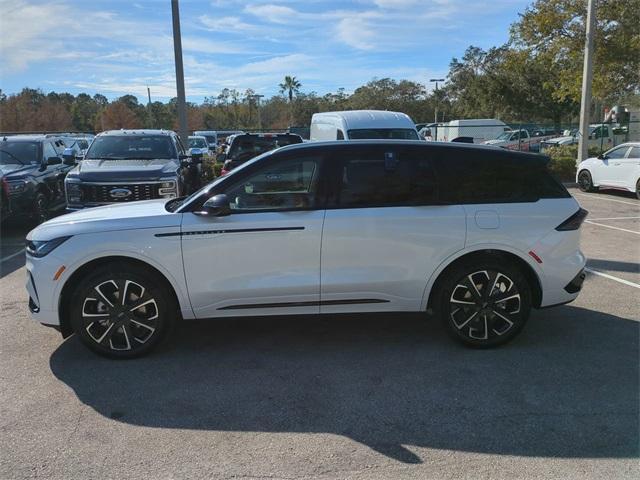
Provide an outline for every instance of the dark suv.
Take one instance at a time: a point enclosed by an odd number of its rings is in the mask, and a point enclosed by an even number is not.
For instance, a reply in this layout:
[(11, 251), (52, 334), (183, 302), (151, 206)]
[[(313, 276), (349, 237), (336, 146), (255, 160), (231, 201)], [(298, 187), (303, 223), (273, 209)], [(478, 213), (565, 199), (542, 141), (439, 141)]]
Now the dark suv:
[(301, 135), (286, 133), (270, 133), (250, 134), (244, 134), (234, 135), (225, 154), (219, 155), (217, 159), (218, 162), (224, 162), (222, 173), (224, 175), (239, 165), (261, 154), (279, 147), (302, 143), (303, 141)]
[(52, 212), (63, 207), (65, 202), (64, 191), (64, 179), (67, 173), (75, 163), (75, 159), (69, 158), (63, 160), (62, 156), (66, 146), (63, 138), (46, 135), (16, 135), (0, 137), (0, 176), (2, 180), (3, 197), (2, 202), (2, 219), (12, 216), (28, 216), (38, 223), (48, 218)]
[(92, 142), (83, 160), (68, 175), (65, 184), (67, 200), (69, 210), (108, 204), (151, 199), (177, 197), (194, 190), (198, 179), (190, 179), (190, 161), (180, 140), (175, 132), (162, 130), (114, 130), (100, 133)]

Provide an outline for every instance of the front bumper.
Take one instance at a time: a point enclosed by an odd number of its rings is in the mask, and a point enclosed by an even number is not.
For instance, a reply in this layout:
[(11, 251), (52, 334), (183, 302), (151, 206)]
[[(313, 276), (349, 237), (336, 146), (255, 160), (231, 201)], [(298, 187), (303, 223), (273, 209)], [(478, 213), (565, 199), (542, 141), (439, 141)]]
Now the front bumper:
[(29, 297), (28, 306), (32, 318), (40, 323), (47, 325), (54, 326), (60, 325), (57, 301), (56, 290), (58, 284), (63, 282), (64, 273), (57, 281), (53, 278), (63, 262), (50, 254), (44, 257), (47, 261), (33, 257), (27, 254), (26, 257), (26, 288)]

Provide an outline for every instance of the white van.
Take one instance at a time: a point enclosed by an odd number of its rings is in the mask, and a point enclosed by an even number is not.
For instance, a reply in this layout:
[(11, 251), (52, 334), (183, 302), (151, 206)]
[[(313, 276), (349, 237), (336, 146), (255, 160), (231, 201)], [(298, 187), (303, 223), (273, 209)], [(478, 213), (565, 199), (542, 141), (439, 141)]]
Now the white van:
[[(462, 137), (469, 137), (473, 138), (473, 143), (481, 143), (487, 140), (491, 140), (496, 138), (504, 132), (511, 129), (509, 126), (500, 120), (494, 119), (464, 119), (460, 120), (453, 120), (443, 125), (438, 125), (437, 130), (432, 128), (432, 136), (438, 141), (450, 141)], [(434, 130), (438, 131), (434, 136)]]
[(311, 121), (310, 134), (310, 141), (328, 141), (358, 139), (385, 139), (418, 140), (419, 136), (414, 123), (408, 115), (398, 112), (371, 110), (354, 110), (350, 111), (324, 112), (314, 114)]
[(202, 136), (206, 138), (208, 145), (210, 151), (214, 151), (217, 144), (218, 138), (216, 131), (194, 131), (192, 136)]

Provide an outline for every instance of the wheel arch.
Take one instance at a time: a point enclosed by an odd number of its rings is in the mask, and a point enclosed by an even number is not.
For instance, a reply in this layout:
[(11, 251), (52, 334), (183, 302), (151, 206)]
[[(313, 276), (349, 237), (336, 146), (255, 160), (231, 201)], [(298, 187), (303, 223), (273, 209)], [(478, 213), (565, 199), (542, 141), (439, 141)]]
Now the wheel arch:
[(136, 258), (124, 255), (111, 255), (107, 256), (95, 258), (87, 262), (76, 268), (63, 285), (58, 301), (58, 315), (60, 323), (60, 330), (64, 338), (70, 336), (73, 332), (69, 316), (69, 310), (72, 296), (75, 289), (87, 273), (100, 267), (115, 262), (121, 262), (133, 264), (151, 271), (169, 290), (173, 296), (179, 311), (177, 313), (181, 319), (180, 310), (181, 303), (174, 286), (164, 273), (149, 263)]
[(425, 309), (433, 308), (433, 301), (440, 284), (450, 270), (461, 263), (475, 259), (486, 259), (487, 257), (496, 258), (502, 261), (506, 261), (515, 265), (522, 273), (531, 287), (532, 305), (536, 308), (540, 308), (542, 297), (542, 283), (538, 274), (528, 261), (521, 256), (515, 253), (499, 247), (493, 248), (483, 248), (465, 252), (459, 255), (449, 259), (441, 264), (437, 270), (432, 276), (425, 290), (426, 294), (423, 299), (423, 305)]

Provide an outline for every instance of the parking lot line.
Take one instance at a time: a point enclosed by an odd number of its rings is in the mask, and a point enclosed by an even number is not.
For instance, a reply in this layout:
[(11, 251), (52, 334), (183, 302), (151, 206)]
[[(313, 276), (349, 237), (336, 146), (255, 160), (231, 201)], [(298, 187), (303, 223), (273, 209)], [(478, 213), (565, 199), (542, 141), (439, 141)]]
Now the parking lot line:
[(19, 250), (21, 251), (16, 252), (1, 259), (0, 258), (0, 263), (2, 263), (18, 256), (19, 255), (24, 254), (24, 250)]
[(640, 216), (636, 216), (632, 217), (614, 217), (600, 218), (596, 218), (588, 219), (591, 221), (599, 221), (618, 220), (623, 220), (636, 219), (640, 219)]
[(640, 284), (639, 284), (610, 275), (603, 272), (586, 267), (585, 270), (590, 273), (599, 276), (630, 286), (636, 288), (640, 288)]
[(640, 232), (622, 228), (604, 224), (599, 223), (588, 220), (584, 221), (586, 223), (603, 227), (622, 231), (635, 234), (640, 236)]
[(574, 193), (573, 196), (577, 195), (582, 197), (595, 199), (607, 201), (620, 203), (637, 206), (640, 206), (640, 203), (636, 202), (632, 202), (614, 199), (608, 198), (605, 197), (592, 194)]

